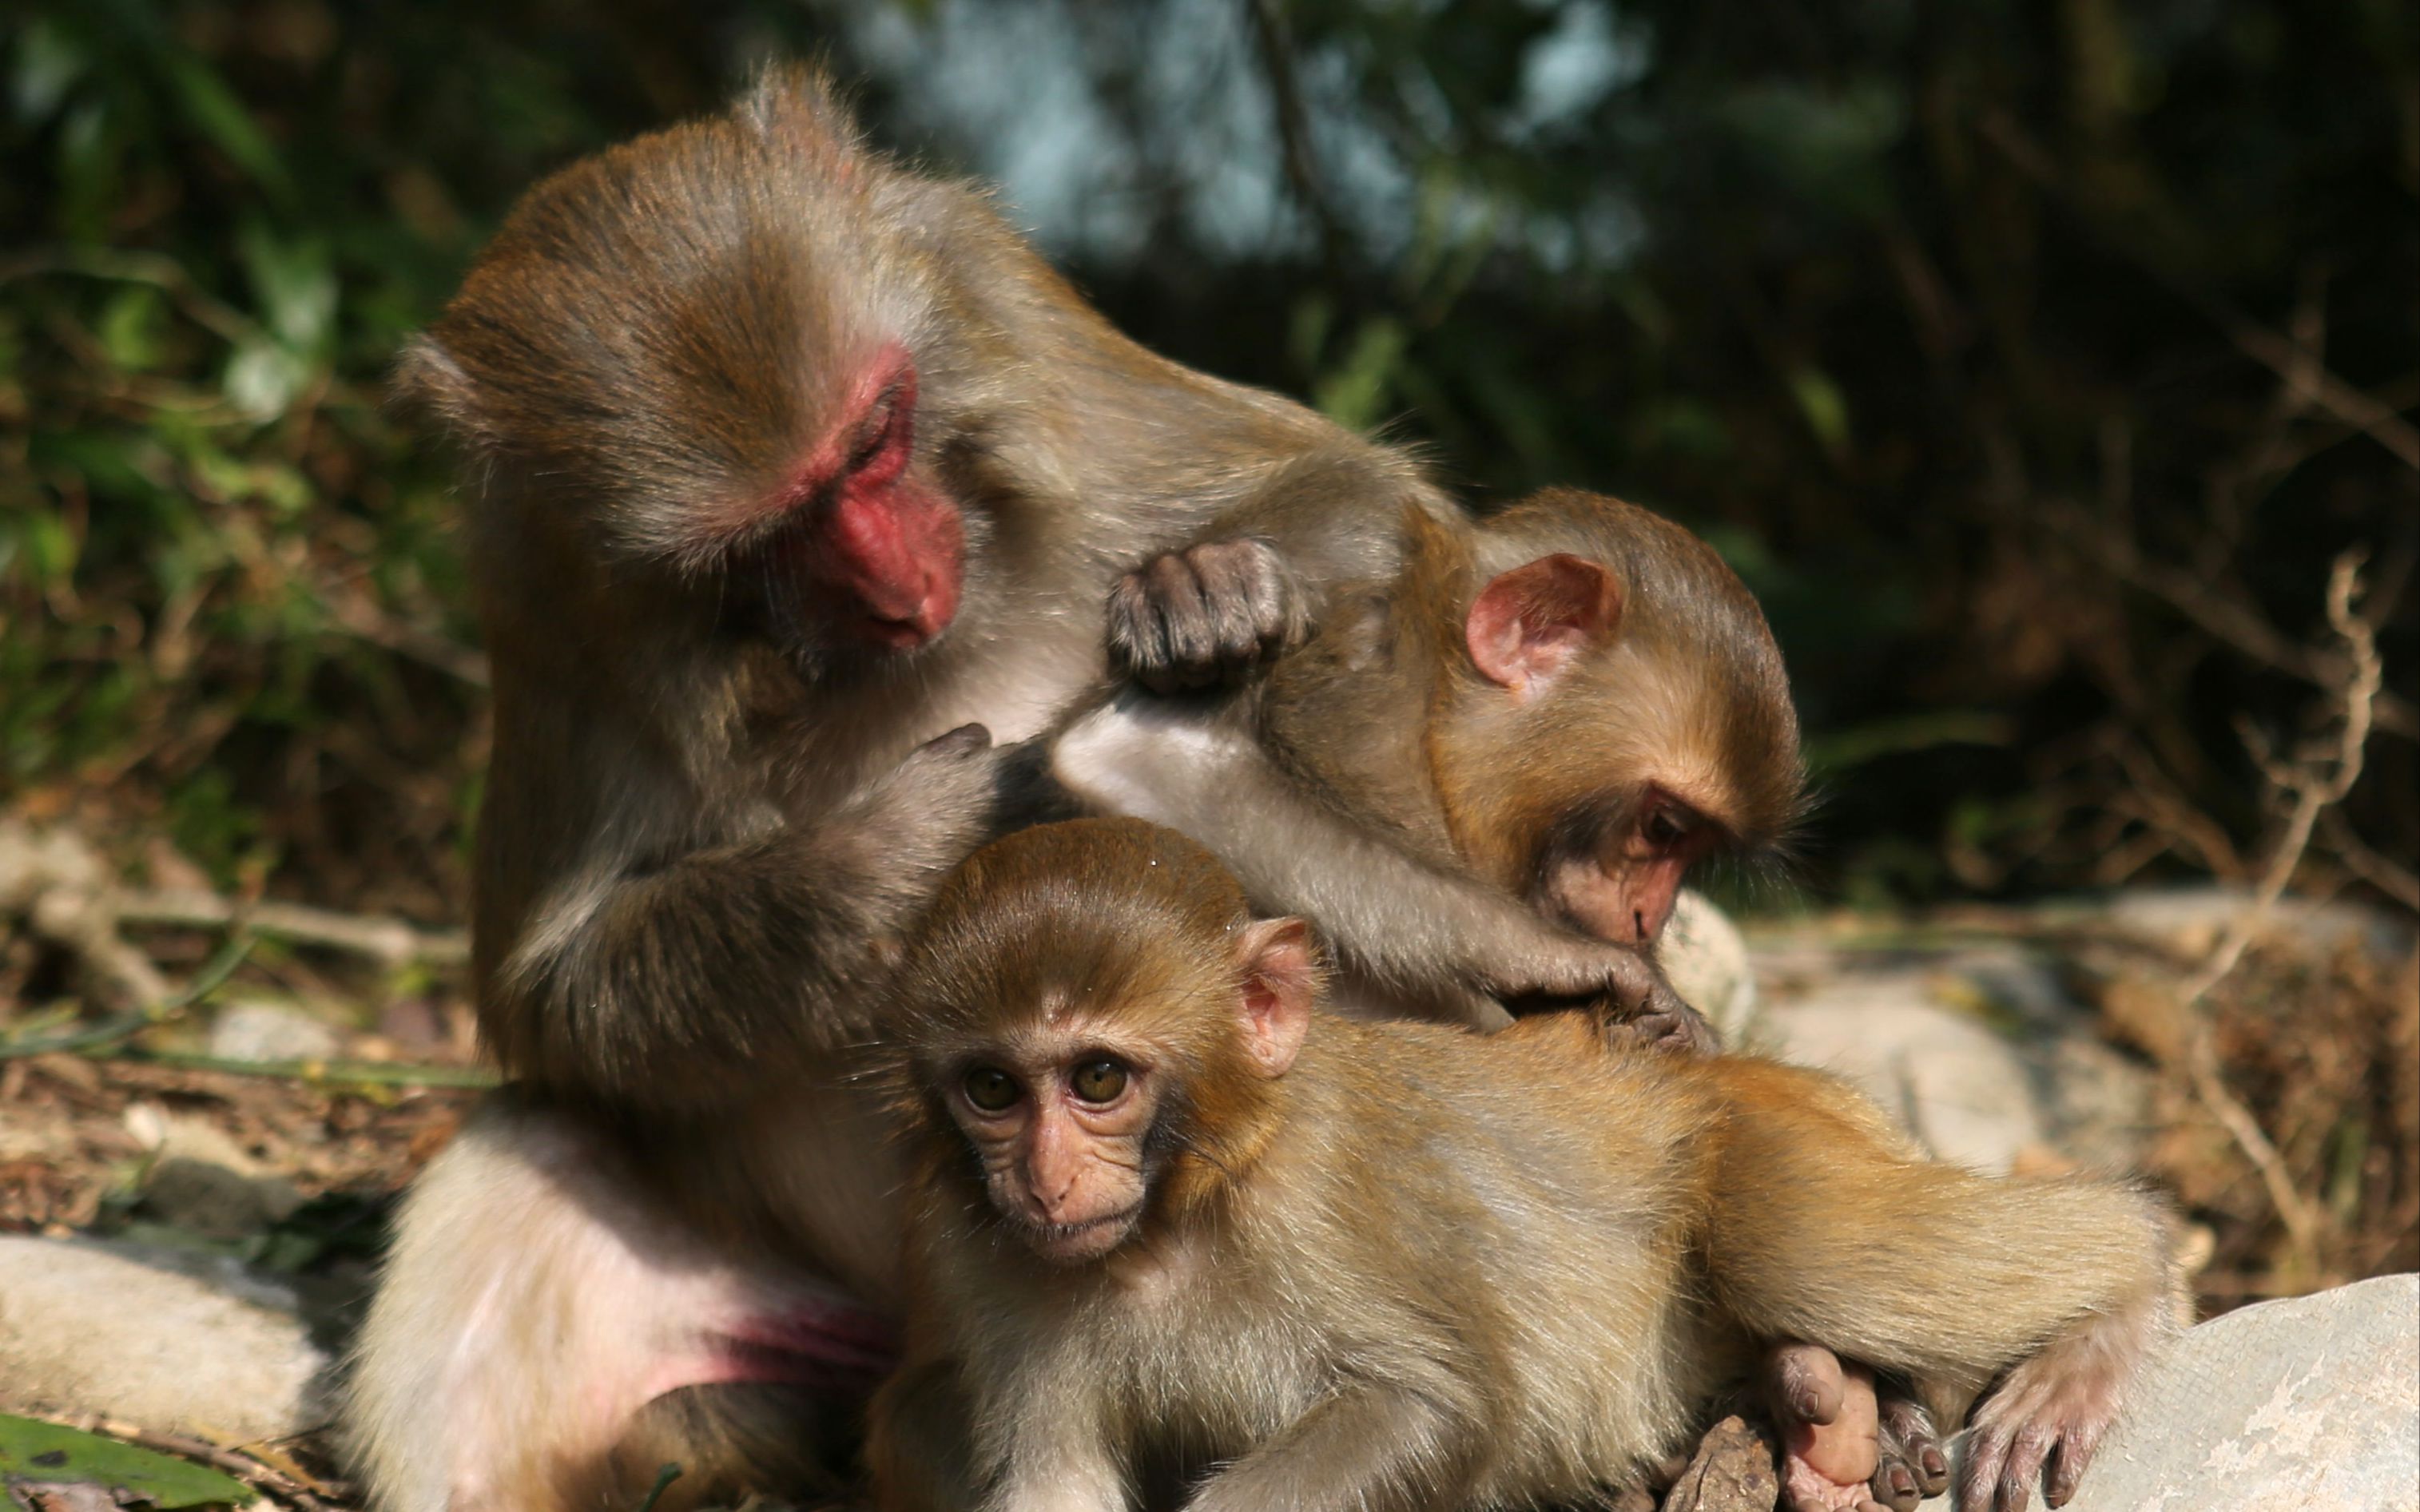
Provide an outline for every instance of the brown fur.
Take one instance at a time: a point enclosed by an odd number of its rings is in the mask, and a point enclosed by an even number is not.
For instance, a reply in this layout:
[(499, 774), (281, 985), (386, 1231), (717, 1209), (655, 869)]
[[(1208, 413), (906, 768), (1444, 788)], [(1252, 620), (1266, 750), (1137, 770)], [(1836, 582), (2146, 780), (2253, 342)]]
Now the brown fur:
[[(1620, 500), (1550, 489), (1478, 524), (1416, 515), (1404, 524), (1411, 548), (1395, 572), (1339, 587), (1326, 621), (1305, 645), (1280, 658), (1265, 680), (1194, 715), (1124, 695), (1073, 716), (1054, 739), (1053, 772), (1090, 811), (1147, 817), (1191, 834), (1239, 873), (1258, 908), (1312, 918), (1336, 951), (1346, 998), (1483, 1026), (1502, 1021), (1497, 1003), (1531, 997), (1652, 1001), (1656, 984), (1634, 949), (1594, 943), (1575, 932), (1591, 921), (1565, 917), (1553, 883), (1573, 868), (1637, 866), (1619, 842), (1639, 831), (1651, 794), (1681, 801), (1702, 823), (1676, 864), (1718, 853), (1756, 855), (1776, 844), (1798, 817), (1803, 783), (1796, 720), (1778, 649), (1751, 595), (1708, 546), (1680, 527)], [(1615, 592), (1619, 617), (1535, 696), (1517, 697), (1481, 672), (1466, 643), (1466, 623), (1489, 584), (1522, 564), (1562, 553), (1596, 565)]]
[[(1315, 621), (1326, 583), (1388, 570), (1404, 509), (1451, 513), (1405, 455), (1347, 433), (1292, 402), (1196, 374), (1129, 343), (1079, 300), (971, 187), (922, 175), (865, 147), (822, 81), (776, 71), (727, 115), (672, 128), (571, 166), (530, 191), (401, 368), (397, 388), (460, 452), (468, 544), (494, 677), (496, 733), (474, 866), (473, 969), (484, 1040), (540, 1109), (484, 1124), (420, 1183), (366, 1328), (349, 1422), (372, 1499), (389, 1512), (571, 1506), (622, 1423), (556, 1383), (654, 1368), (624, 1313), (698, 1304), (682, 1267), (730, 1281), (719, 1304), (791, 1285), (830, 1275), (876, 1304), (892, 1299), (895, 1176), (867, 1103), (845, 1087), (899, 933), (998, 819), (999, 763), (982, 733), (1022, 739), (1104, 675), (1112, 637), (1132, 667), (1198, 673), (1203, 657), (1257, 659), (1267, 648), (1188, 633), (1230, 615), (1283, 641)], [(762, 544), (817, 530), (814, 502), (779, 503), (803, 449), (819, 456), (895, 348), (919, 378), (908, 472), (964, 533), (964, 594), (946, 630), (899, 654), (840, 643)], [(509, 1293), (553, 1331), (475, 1317), (469, 1299)], [(724, 1318), (665, 1318), (664, 1350), (695, 1348)], [(465, 1418), (484, 1411), (525, 1416), (524, 1430), (494, 1439)], [(625, 1181), (637, 1217), (582, 1196)], [(509, 1260), (521, 1236), (543, 1236), (520, 1275)]]
[[(909, 1247), (914, 1309), (908, 1368), (876, 1398), (869, 1455), (884, 1509), (1107, 1512), (1125, 1506), (1142, 1466), (1172, 1460), (1193, 1481), (1187, 1509), (1514, 1507), (1590, 1500), (1683, 1446), (1701, 1414), (1775, 1337), (1801, 1337), (1969, 1395), (2002, 1378), (1978, 1415), (1984, 1459), (2034, 1443), (2013, 1478), (2030, 1482), (2048, 1444), (2079, 1464), (2170, 1318), (2171, 1275), (2158, 1208), (2128, 1188), (2082, 1180), (1994, 1180), (1911, 1156), (1871, 1106), (1834, 1078), (1752, 1058), (1662, 1057), (1612, 1041), (1587, 1014), (1543, 1015), (1482, 1040), (1437, 1026), (1317, 1018), (1290, 1070), (1273, 1081), (1217, 1064), (1212, 1042), (1239, 1035), (1245, 906), (1235, 887), (1201, 881), (1208, 858), (1182, 837), (1130, 821), (1089, 821), (1014, 837), (987, 849), (949, 887), (909, 955), (893, 1037), (919, 1137)], [(1078, 987), (1091, 1023), (1166, 1055), (1169, 1144), (1198, 1155), (1216, 1183), (1181, 1208), (1155, 1206), (1115, 1250), (1074, 1267), (1039, 1258), (1006, 1235), (938, 1089), (963, 1054), (1006, 1041)], [(2023, 1495), (1987, 1476), (1965, 1505), (2014, 1507)], [(1849, 1214), (1889, 1214), (1895, 1242), (1878, 1246)]]

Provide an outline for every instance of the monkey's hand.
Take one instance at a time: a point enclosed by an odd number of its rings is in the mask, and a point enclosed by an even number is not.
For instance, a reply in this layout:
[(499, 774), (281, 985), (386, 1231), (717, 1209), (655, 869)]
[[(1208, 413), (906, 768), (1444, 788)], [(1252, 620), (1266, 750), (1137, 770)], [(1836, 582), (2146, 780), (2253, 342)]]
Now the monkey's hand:
[(994, 746), (985, 726), (970, 723), (948, 732), (915, 748), (857, 801), (858, 832), (881, 847), (888, 867), (902, 874), (933, 880), (990, 839), (1003, 803), (1002, 748)]
[(1309, 600), (1275, 545), (1257, 537), (1198, 544), (1160, 557), (1124, 577), (1109, 594), (1107, 609), (1107, 644), (1111, 670), (1159, 694), (1213, 686), (1264, 664), (1306, 638), (1311, 621)]
[(1575, 938), (1570, 946), (1528, 962), (1512, 975), (1493, 977), (1486, 987), (1514, 1017), (1582, 1007), (1596, 1015), (1609, 1038), (1631, 1041), (1665, 1050), (1707, 1055), (1721, 1049), (1719, 1036), (1701, 1013), (1680, 997), (1652, 961), (1634, 949)]

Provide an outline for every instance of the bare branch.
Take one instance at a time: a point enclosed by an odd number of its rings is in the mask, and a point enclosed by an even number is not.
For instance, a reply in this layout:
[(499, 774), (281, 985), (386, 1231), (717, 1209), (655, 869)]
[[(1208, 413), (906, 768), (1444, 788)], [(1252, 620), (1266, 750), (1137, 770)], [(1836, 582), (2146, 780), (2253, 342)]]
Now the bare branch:
[[(2201, 967), (2185, 984), (2182, 998), (2187, 1010), (2196, 1010), (2217, 985), (2235, 970), (2303, 862), (2320, 815), (2347, 796), (2363, 774), (2375, 702), (2383, 677), (2373, 628), (2358, 611), (2362, 552), (2342, 553), (2333, 564), (2327, 594), (2327, 618), (2345, 649), (2351, 674), (2335, 695), (2341, 723), (2333, 750), (2301, 762), (2282, 761), (2255, 750), (2272, 784), (2293, 799), (2286, 825), (2273, 848), (2250, 905), (2235, 916)], [(2299, 1252), (2312, 1254), (2320, 1223), (2317, 1207), (2294, 1183), (2276, 1148), (2251, 1113), (2226, 1087), (2209, 1014), (2195, 1011), (2188, 1065), (2196, 1094), (2252, 1162)]]

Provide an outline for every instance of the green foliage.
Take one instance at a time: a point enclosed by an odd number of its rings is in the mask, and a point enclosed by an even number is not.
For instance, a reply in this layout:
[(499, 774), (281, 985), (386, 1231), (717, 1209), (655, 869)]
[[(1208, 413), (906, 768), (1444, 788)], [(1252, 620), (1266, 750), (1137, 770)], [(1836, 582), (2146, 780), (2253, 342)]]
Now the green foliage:
[(92, 1434), (27, 1418), (0, 1414), (0, 1483), (93, 1484), (135, 1494), (147, 1505), (172, 1509), (247, 1505), (256, 1498), (242, 1483), (218, 1471)]
[[(2367, 542), (2385, 579), (2415, 546), (2413, 473), (2324, 406), (2295, 398), (2243, 334), (2315, 332), (2329, 373), (2409, 412), (2420, 332), (2409, 274), (2420, 258), (2420, 22), (2407, 7), (2308, 8), (2286, 0), (1821, 8), (1597, 0), (1296, 0), (1279, 8), (1307, 136), (1290, 168), (1249, 6), (721, 0), (676, 11), (515, 3), (345, 8), (321, 0), (34, 0), (0, 29), (0, 803), (82, 810), (165, 834), (216, 873), (438, 917), (456, 911), (484, 706), (440, 467), (379, 410), (381, 374), (517, 192), (555, 163), (717, 100), (755, 54), (821, 54), (862, 81), (878, 137), (1008, 181), (1119, 228), (1039, 227), (1117, 320), (1171, 354), (1421, 440), (1486, 500), (1560, 481), (1625, 491), (1707, 531), (1768, 603), (1798, 682), (1829, 797), (1807, 876), (1825, 890), (1878, 897), (2089, 884), (2172, 851), (2145, 814), (2194, 812), (2247, 847), (2265, 823), (2238, 722), (2291, 736), (2311, 719), (2313, 685), (2252, 655), (2128, 563), (2176, 566), (2226, 612), (2301, 641), (2332, 554)], [(2410, 733), (2382, 735), (2350, 813), (2381, 854), (2420, 845)], [(2415, 638), (2409, 597), (2380, 609), (2393, 687), (2407, 687)]]

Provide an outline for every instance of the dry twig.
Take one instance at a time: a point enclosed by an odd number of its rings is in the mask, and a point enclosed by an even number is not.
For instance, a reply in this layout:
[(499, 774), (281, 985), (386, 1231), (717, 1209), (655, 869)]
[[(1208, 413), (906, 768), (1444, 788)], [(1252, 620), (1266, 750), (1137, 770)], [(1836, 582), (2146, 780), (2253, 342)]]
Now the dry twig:
[(2362, 552), (2350, 550), (2335, 559), (2327, 590), (2327, 620), (2345, 648), (2350, 671), (2346, 682), (2333, 692), (2340, 725), (2331, 748), (2300, 759), (2282, 759), (2254, 747), (2264, 776), (2274, 791), (2292, 798), (2287, 823), (2272, 850), (2250, 905), (2235, 915), (2198, 971), (2184, 984), (2181, 1000), (2192, 1015), (2189, 1070), (2196, 1094), (2255, 1166), (2299, 1252), (2309, 1257), (2315, 1247), (2320, 1218), (2313, 1203), (2297, 1190), (2275, 1146), (2252, 1114), (2225, 1086), (2210, 1015), (2199, 1009), (2211, 992), (2232, 973), (2269, 918), (2300, 866), (2321, 815), (2347, 797), (2363, 774), (2373, 710), (2383, 674), (2372, 627), (2358, 612)]

